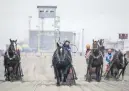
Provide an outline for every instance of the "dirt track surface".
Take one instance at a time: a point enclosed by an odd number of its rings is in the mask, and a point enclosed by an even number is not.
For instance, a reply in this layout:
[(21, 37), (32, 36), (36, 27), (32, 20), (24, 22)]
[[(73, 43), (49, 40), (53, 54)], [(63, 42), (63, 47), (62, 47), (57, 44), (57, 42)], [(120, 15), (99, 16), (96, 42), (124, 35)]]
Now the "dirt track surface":
[(75, 86), (70, 86), (72, 87), (67, 86), (63, 86), (57, 87), (56, 85), (56, 81), (54, 78), (53, 68), (51, 68), (51, 61), (52, 55), (50, 54), (46, 54), (43, 56), (37, 56), (33, 54), (29, 55), (22, 55), (22, 61), (21, 59), (22, 65), (22, 67), (24, 74), (23, 82), (18, 81), (16, 82), (5, 82), (4, 79), (3, 75), (4, 75), (3, 59), (1, 56), (0, 61), (0, 91), (129, 91), (129, 72), (127, 72), (129, 68), (129, 66), (126, 70), (126, 74), (125, 77), (123, 81), (115, 81), (111, 80), (109, 81), (101, 79), (103, 80), (100, 82), (99, 83), (94, 81), (90, 83), (85, 81), (84, 76), (86, 72), (86, 67), (85, 58), (78, 56), (73, 56), (74, 64), (73, 62), (76, 71), (77, 73), (78, 80), (76, 81), (77, 85)]

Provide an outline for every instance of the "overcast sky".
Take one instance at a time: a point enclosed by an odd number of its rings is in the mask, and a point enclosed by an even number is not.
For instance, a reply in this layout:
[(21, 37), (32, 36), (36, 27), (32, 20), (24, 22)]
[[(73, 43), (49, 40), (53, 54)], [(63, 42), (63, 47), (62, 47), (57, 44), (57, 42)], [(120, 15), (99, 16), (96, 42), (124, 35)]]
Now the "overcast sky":
[[(117, 34), (121, 32), (128, 33), (129, 33), (129, 0), (0, 0), (0, 48), (4, 47), (6, 43), (9, 43), (9, 38), (17, 39), (22, 40), (28, 38), (28, 16), (32, 15), (32, 24), (31, 28), (36, 30), (36, 25), (39, 25), (39, 23), (37, 5), (57, 5), (57, 15), (61, 17), (61, 29), (62, 31), (69, 30), (80, 31), (83, 27), (85, 30), (85, 38), (84, 42), (87, 43), (91, 42), (93, 38), (97, 37), (102, 38), (100, 37), (106, 38), (110, 38), (113, 40), (117, 40), (118, 35)], [(47, 20), (45, 20), (45, 29), (52, 29), (52, 23), (48, 24), (48, 20)], [(49, 21), (53, 21), (51, 20), (49, 20)]]

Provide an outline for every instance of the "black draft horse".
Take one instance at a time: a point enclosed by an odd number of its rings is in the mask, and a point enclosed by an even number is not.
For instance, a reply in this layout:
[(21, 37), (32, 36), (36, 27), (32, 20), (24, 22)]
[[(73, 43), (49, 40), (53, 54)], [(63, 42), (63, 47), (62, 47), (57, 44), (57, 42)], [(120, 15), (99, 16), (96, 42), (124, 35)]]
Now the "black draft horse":
[(93, 49), (91, 51), (91, 55), (89, 57), (89, 62), (87, 70), (87, 78), (89, 82), (92, 80), (92, 69), (93, 67), (97, 69), (95, 69), (96, 76), (96, 80), (99, 82), (101, 80), (103, 69), (103, 56), (101, 52), (98, 47), (98, 41), (94, 41), (93, 39)]
[[(124, 75), (126, 67), (128, 64), (128, 62), (125, 56), (127, 55), (125, 54), (124, 54), (119, 50), (120, 51), (116, 51), (110, 64), (110, 68), (111, 67), (109, 71), (110, 71), (112, 78), (113, 76), (116, 80), (119, 79), (119, 78), (122, 73), (122, 81), (124, 79)], [(120, 72), (120, 70), (121, 70), (121, 71)], [(108, 75), (109, 77), (109, 74)]]
[(67, 77), (69, 72), (68, 71), (69, 69), (72, 65), (71, 61), (72, 63), (71, 57), (66, 49), (62, 46), (57, 43), (57, 48), (53, 55), (52, 64), (54, 68), (55, 77), (57, 80), (57, 86), (59, 86), (61, 82), (66, 82)]
[[(20, 61), (19, 57), (16, 53), (16, 46), (17, 40), (11, 40), (10, 38), (10, 44), (8, 50), (5, 52), (4, 59), (5, 73), (6, 79), (9, 80), (10, 80), (9, 76), (10, 74), (10, 70), (13, 70), (11, 69), (16, 70), (17, 69), (16, 64)], [(12, 68), (12, 69), (9, 68), (13, 67)], [(14, 61), (11, 61), (12, 60)], [(13, 63), (12, 64), (12, 62), (13, 62)], [(9, 67), (10, 66), (12, 67)]]

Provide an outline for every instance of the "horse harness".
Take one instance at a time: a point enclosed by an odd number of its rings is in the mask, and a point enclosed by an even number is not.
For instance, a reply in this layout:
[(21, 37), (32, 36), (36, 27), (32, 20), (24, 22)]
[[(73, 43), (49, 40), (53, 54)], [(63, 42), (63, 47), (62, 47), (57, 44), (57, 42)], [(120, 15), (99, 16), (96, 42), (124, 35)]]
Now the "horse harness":
[(91, 56), (95, 59), (100, 59), (98, 58), (102, 56), (103, 57), (102, 53), (99, 51), (99, 55), (97, 56), (95, 56), (92, 52)]
[(14, 54), (13, 57), (10, 57), (8, 51), (7, 52), (7, 57), (11, 60), (17, 56)]

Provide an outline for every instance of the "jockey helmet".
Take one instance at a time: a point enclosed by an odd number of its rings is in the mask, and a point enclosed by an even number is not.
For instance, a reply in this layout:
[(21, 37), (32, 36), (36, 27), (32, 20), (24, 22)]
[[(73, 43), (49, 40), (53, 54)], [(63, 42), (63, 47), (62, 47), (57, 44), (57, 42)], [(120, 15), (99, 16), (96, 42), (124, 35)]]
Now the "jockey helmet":
[(113, 51), (110, 49), (108, 49), (108, 53), (111, 53)]
[(69, 40), (65, 40), (64, 43), (65, 45), (69, 45), (70, 43), (70, 41)]
[(90, 49), (90, 45), (88, 43), (86, 46), (87, 49)]

